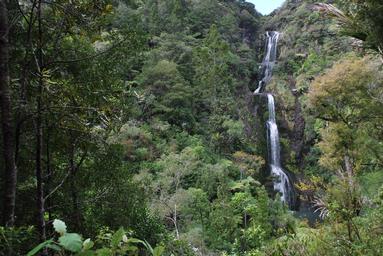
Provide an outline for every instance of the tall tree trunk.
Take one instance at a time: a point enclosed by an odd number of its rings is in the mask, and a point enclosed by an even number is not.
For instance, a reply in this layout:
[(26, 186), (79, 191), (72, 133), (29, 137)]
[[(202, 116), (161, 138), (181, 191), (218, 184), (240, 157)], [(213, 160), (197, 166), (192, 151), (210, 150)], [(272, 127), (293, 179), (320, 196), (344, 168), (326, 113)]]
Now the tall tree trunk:
[[(33, 54), (31, 53), (35, 47), (33, 46), (32, 38), (33, 28), (35, 24), (35, 10), (37, 6), (37, 0), (33, 0), (31, 8), (29, 12), (28, 26), (27, 33), (27, 38), (25, 42), (25, 52), (23, 61), (19, 64), (22, 68), (21, 67), (20, 87), (18, 88), (20, 97), (20, 105), (18, 109), (18, 113), (16, 115), (16, 130), (15, 139), (16, 143), (15, 148), (15, 160), (17, 166), (18, 164), (20, 153), (23, 124), (27, 121), (28, 117), (27, 112), (28, 107), (27, 106), (27, 86), (30, 80), (29, 75), (31, 64), (34, 63)], [(21, 10), (23, 8), (20, 6), (17, 7)], [(21, 3), (16, 3), (19, 5)]]
[(81, 230), (81, 225), (82, 219), (79, 204), (77, 187), (76, 186), (76, 179), (77, 167), (75, 163), (75, 149), (76, 145), (74, 141), (73, 140), (72, 144), (70, 160), (70, 186), (72, 201), (74, 222), (76, 230)]
[[(46, 181), (45, 186), (44, 195), (49, 195), (51, 187), (53, 173), (51, 165), (51, 161), (50, 142), (50, 137), (49, 124), (48, 119), (45, 119), (46, 127), (48, 127), (48, 131), (46, 133), (46, 137), (45, 141), (46, 141), (45, 145), (46, 153)], [(52, 214), (51, 210), (52, 206), (52, 201), (50, 197), (49, 197), (45, 199), (45, 206), (47, 207), (48, 211), (48, 220), (51, 221), (52, 219)]]
[(14, 226), (14, 214), (16, 193), (17, 171), (15, 163), (14, 149), (15, 145), (13, 130), (13, 122), (11, 104), (11, 95), (9, 83), (10, 82), (8, 65), (9, 59), (9, 48), (8, 35), (9, 31), (8, 16), (8, 12), (6, 4), (6, 0), (0, 0), (0, 97), (1, 119), (3, 138), (3, 150), (5, 169), (5, 177), (4, 181), (5, 183), (3, 213), (3, 224), (6, 226)]
[(36, 153), (35, 158), (36, 164), (36, 168), (35, 172), (37, 184), (36, 186), (37, 206), (37, 220), (40, 237), (41, 242), (45, 241), (46, 237), (45, 232), (45, 224), (44, 213), (45, 215), (44, 191), (42, 165), (42, 149), (43, 145), (42, 138), (41, 112), (41, 103), (38, 99), (38, 111), (36, 121)]
[[(37, 185), (36, 189), (37, 195), (37, 221), (40, 238), (41, 242), (46, 240), (45, 225), (45, 221), (44, 217), (45, 211), (44, 192), (43, 169), (42, 163), (43, 145), (43, 139), (42, 116), (42, 108), (43, 80), (43, 54), (42, 31), (42, 19), (41, 14), (42, 4), (42, 0), (40, 0), (38, 6), (38, 31), (39, 29), (38, 55), (37, 60), (38, 58), (38, 72), (39, 78), (37, 98), (37, 110), (35, 122), (36, 130), (36, 156), (36, 177)], [(46, 255), (46, 251), (42, 253)]]

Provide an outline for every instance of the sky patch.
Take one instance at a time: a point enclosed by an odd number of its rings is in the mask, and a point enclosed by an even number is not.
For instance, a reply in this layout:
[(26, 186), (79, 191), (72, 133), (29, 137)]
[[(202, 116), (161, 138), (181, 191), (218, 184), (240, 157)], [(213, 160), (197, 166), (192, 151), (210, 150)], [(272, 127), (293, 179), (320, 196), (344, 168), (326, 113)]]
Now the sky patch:
[(269, 14), (274, 10), (281, 6), (286, 1), (284, 0), (247, 0), (247, 1), (252, 3), (256, 6), (256, 10), (264, 15), (268, 15)]

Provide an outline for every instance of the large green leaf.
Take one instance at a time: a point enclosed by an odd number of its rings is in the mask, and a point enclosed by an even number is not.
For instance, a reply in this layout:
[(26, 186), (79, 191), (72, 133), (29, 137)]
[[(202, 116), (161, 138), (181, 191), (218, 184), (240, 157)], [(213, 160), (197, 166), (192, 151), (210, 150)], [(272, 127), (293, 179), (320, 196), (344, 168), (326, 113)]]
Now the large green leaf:
[(146, 241), (142, 241), (142, 243), (147, 249), (147, 251), (148, 249), (150, 253), (153, 254), (154, 251), (151, 245)]
[(46, 241), (42, 243), (41, 243), (37, 246), (27, 253), (27, 256), (32, 256), (38, 253), (38, 252), (52, 243), (53, 243), (53, 240), (51, 239)]
[(80, 235), (76, 233), (67, 233), (65, 234), (59, 238), (59, 244), (67, 250), (73, 252), (77, 252), (81, 251), (82, 247), (82, 239)]
[(115, 233), (114, 233), (111, 239), (111, 244), (112, 248), (114, 248), (118, 247), (123, 238), (123, 237), (125, 234), (125, 232), (123, 228), (121, 228)]
[(61, 247), (53, 243), (51, 243), (45, 246), (48, 248), (56, 251), (60, 251), (63, 249)]
[(94, 245), (94, 242), (90, 240), (92, 239), (89, 238), (87, 239), (83, 242), (83, 250), (87, 250), (91, 249)]
[(139, 243), (144, 244), (144, 241), (141, 240), (136, 238), (130, 238), (125, 242), (130, 243)]
[(165, 249), (163, 246), (157, 246), (153, 251), (153, 256), (161, 256), (163, 253)]

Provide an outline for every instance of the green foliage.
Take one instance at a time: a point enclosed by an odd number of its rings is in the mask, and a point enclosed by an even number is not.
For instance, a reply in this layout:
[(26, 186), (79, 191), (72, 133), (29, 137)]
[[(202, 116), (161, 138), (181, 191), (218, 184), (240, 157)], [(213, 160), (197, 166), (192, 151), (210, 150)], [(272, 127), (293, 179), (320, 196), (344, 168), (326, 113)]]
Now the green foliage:
[[(345, 13), (341, 13), (339, 20), (343, 23), (342, 29), (344, 33), (357, 39), (364, 41), (366, 47), (371, 48), (382, 54), (383, 42), (383, 28), (382, 24), (383, 20), (382, 9), (383, 11), (383, 5), (380, 1), (376, 0), (352, 1), (338, 0), (337, 2)], [(331, 14), (334, 12), (330, 12)]]
[(380, 170), (375, 172), (370, 172), (364, 173), (358, 177), (359, 182), (361, 187), (361, 190), (362, 194), (368, 196), (369, 198), (373, 198), (380, 187), (383, 182), (383, 174)]
[(194, 256), (195, 254), (191, 247), (190, 246), (187, 242), (188, 241), (180, 240), (172, 240), (168, 242), (165, 249), (166, 254), (164, 255), (177, 255)]
[(46, 241), (45, 241), (37, 246), (27, 253), (27, 256), (32, 256), (37, 254), (38, 252), (47, 247), (53, 243), (53, 240), (48, 240)]
[(59, 245), (63, 247), (66, 250), (73, 252), (78, 252), (81, 250), (82, 246), (82, 241), (81, 236), (75, 233), (66, 233), (62, 235), (61, 235), (59, 239)]
[(53, 239), (45, 241), (29, 251), (27, 255), (31, 256), (35, 255), (45, 248), (53, 250), (60, 253), (60, 255), (65, 255), (66, 250), (71, 255), (135, 255), (140, 250), (138, 245), (142, 245), (149, 251), (150, 255), (157, 256), (162, 255), (164, 249), (161, 245), (153, 249), (147, 242), (134, 238), (128, 238), (123, 228), (120, 229), (112, 234), (108, 233), (103, 234), (103, 243), (94, 249), (95, 243), (91, 240), (89, 238), (82, 242), (82, 237), (76, 233), (68, 233), (62, 228), (66, 226), (63, 221), (55, 219), (54, 230), (61, 235), (60, 236), (57, 241)]
[(254, 216), (253, 221), (252, 219), (252, 224), (256, 226), (260, 226), (264, 231), (267, 237), (271, 232), (270, 213), (270, 205), (268, 196), (266, 191), (264, 187), (259, 187), (257, 190), (257, 200), (254, 208), (253, 208), (249, 210), (251, 215)]
[(143, 73), (142, 85), (151, 88), (146, 92), (148, 101), (144, 110), (149, 112), (146, 113), (149, 117), (154, 115), (159, 116), (162, 120), (167, 121), (171, 124), (175, 124), (184, 127), (193, 128), (194, 124), (191, 110), (192, 98), (191, 88), (188, 85), (179, 72), (175, 63), (165, 60), (161, 60), (152, 68), (145, 69)]
[[(309, 96), (311, 107), (316, 112), (318, 117), (329, 122), (327, 127), (321, 130), (322, 140), (319, 145), (323, 153), (321, 163), (328, 168), (337, 168), (342, 160), (344, 155), (347, 154), (353, 158), (355, 168), (359, 168), (360, 164), (369, 158), (365, 153), (370, 150), (372, 158), (376, 151), (374, 144), (376, 140), (381, 140), (380, 135), (376, 136), (371, 127), (380, 120), (381, 102), (374, 99), (376, 91), (369, 89), (370, 85), (379, 84), (378, 77), (381, 77), (380, 65), (373, 59), (366, 58), (362, 59), (355, 57), (351, 57), (343, 60), (334, 65), (332, 69), (322, 76), (317, 78), (314, 82), (311, 90)], [(377, 114), (372, 119), (370, 115), (371, 111)], [(365, 129), (370, 130), (367, 133)]]
[[(372, 198), (380, 184), (372, 185), (372, 180), (380, 178), (382, 162), (381, 132), (382, 114), (382, 70), (377, 59), (343, 55), (351, 48), (348, 41), (333, 34), (333, 23), (310, 9), (312, 1), (288, 1), (270, 17), (261, 17), (249, 2), (206, 0), (87, 1), (42, 2), (41, 16), (35, 5), (9, 3), (12, 26), (10, 34), (12, 97), (15, 117), (17, 149), (16, 156), (19, 171), (16, 208), (17, 226), (35, 224), (36, 201), (32, 195), (36, 195), (35, 159), (37, 150), (36, 125), (43, 126), (41, 150), (44, 216), (47, 223), (52, 223), (57, 234), (31, 250), (29, 245), (38, 243), (38, 234), (31, 228), (0, 228), (0, 251), (16, 255), (35, 255), (43, 250), (62, 255), (232, 255), (382, 255), (382, 212), (381, 193), (373, 202)], [(281, 134), (283, 164), (303, 180), (298, 187), (307, 199), (321, 199), (321, 209), (329, 213), (329, 218), (311, 228), (294, 218), (291, 213), (280, 201), (269, 198), (269, 182), (266, 178), (264, 133), (259, 120), (252, 117), (268, 113), (254, 113), (250, 88), (254, 87), (257, 76), (257, 64), (261, 56), (260, 28), (282, 31), (276, 74), (268, 89), (278, 99), (277, 111)], [(367, 44), (377, 50), (380, 46), (380, 3), (370, 0), (343, 4), (347, 13), (355, 8), (355, 20), (361, 23)], [(333, 174), (343, 166), (345, 156), (349, 157), (353, 173), (346, 177)], [(357, 180), (361, 180), (362, 188), (369, 187), (368, 209), (362, 205)], [(38, 52), (42, 52), (43, 66), (38, 65)], [(41, 114), (41, 124), (37, 122), (36, 113)], [(369, 17), (365, 10), (370, 10), (375, 17)], [(72, 228), (80, 233), (67, 233)], [(67, 219), (66, 224), (56, 218)], [(161, 245), (152, 249), (151, 244)]]
[(37, 242), (34, 236), (34, 227), (19, 227), (7, 228), (0, 225), (0, 252), (6, 254), (4, 253), (10, 252), (11, 254), (17, 252), (21, 252), (24, 254), (27, 252), (31, 243), (35, 243)]

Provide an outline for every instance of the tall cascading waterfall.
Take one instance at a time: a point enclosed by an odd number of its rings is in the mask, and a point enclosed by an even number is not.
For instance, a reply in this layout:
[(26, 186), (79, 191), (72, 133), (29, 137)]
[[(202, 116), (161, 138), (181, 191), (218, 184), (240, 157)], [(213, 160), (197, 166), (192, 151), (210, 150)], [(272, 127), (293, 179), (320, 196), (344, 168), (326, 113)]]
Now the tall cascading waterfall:
[(293, 190), (292, 185), (289, 178), (281, 166), (280, 159), (280, 147), (278, 127), (277, 128), (276, 120), (275, 107), (274, 96), (267, 93), (269, 118), (267, 122), (267, 127), (268, 133), (267, 133), (269, 153), (269, 157), (271, 173), (275, 178), (274, 183), (274, 189), (281, 194), (281, 200), (290, 206), (292, 206), (294, 202), (294, 194)]
[(266, 37), (265, 52), (265, 56), (262, 63), (261, 68), (262, 78), (259, 82), (258, 88), (254, 91), (254, 94), (260, 93), (264, 90), (267, 83), (271, 80), (272, 74), (273, 69), (276, 61), (277, 55), (277, 50), (278, 42), (280, 34), (279, 32), (274, 31), (272, 32), (266, 32)]
[[(281, 166), (280, 157), (280, 147), (278, 127), (276, 123), (276, 118), (274, 96), (267, 92), (269, 118), (267, 122), (267, 137), (269, 156), (269, 161), (271, 174), (275, 177), (274, 184), (274, 189), (281, 194), (281, 201), (285, 202), (288, 206), (293, 206), (294, 202), (294, 191), (289, 178)], [(257, 89), (255, 90), (254, 94), (261, 94), (265, 88), (266, 84), (271, 80), (273, 70), (277, 56), (277, 48), (280, 32), (267, 32), (266, 47), (265, 45), (266, 50), (264, 59), (262, 63), (261, 70), (263, 75)]]

